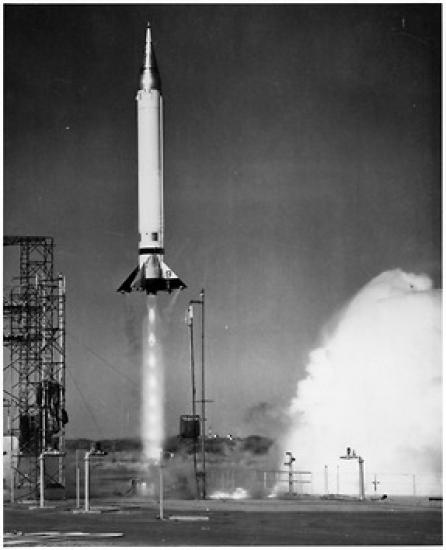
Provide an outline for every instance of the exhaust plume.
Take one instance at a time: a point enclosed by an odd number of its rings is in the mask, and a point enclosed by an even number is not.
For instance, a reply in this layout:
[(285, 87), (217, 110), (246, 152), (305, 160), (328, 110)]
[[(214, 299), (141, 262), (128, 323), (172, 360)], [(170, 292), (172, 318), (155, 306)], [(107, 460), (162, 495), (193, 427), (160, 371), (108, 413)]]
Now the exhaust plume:
[(143, 350), (141, 412), (141, 437), (143, 448), (143, 455), (147, 460), (158, 461), (160, 456), (164, 434), (164, 417), (163, 413), (164, 397), (164, 387), (161, 346), (158, 340), (156, 305), (156, 298), (147, 296), (147, 313), (143, 329)]

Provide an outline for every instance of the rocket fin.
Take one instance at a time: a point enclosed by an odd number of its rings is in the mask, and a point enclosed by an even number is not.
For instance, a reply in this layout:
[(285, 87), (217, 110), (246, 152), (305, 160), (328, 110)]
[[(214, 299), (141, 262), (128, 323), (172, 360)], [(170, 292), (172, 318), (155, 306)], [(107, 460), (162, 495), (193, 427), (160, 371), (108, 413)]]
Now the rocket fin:
[(187, 288), (185, 284), (173, 271), (165, 262), (161, 262), (161, 267), (162, 277), (166, 282), (166, 286), (168, 291), (178, 289), (182, 289)]
[(175, 284), (179, 283), (179, 286), (174, 287), (177, 288), (186, 288), (186, 286), (166, 263), (162, 262), (161, 261), (161, 266), (162, 278), (168, 281), (171, 280), (172, 282), (177, 281), (173, 284)]
[(160, 262), (160, 271), (159, 275), (146, 278), (145, 267), (136, 267), (128, 277), (117, 290), (118, 292), (125, 293), (129, 293), (133, 291), (144, 291), (148, 294), (156, 294), (160, 291), (165, 291), (170, 292), (177, 289), (183, 289), (187, 287), (184, 283), (164, 262)]
[(117, 292), (125, 293), (129, 293), (132, 291), (133, 283), (138, 274), (139, 270), (139, 266), (137, 266), (127, 278), (120, 286), (117, 290)]

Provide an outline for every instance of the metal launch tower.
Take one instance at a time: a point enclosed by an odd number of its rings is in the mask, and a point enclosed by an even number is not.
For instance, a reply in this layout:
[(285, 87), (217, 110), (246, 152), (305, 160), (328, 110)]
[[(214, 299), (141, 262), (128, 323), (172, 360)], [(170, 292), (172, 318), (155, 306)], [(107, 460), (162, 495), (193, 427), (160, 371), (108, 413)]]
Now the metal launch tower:
[(3, 314), (4, 318), (4, 420), (7, 424), (4, 428), (5, 438), (4, 453), (7, 446), (7, 463), (10, 476), (11, 500), (19, 498), (36, 498), (39, 493), (39, 456), (45, 453), (45, 488), (57, 488), (60, 497), (65, 487), (64, 451), (65, 441), (65, 428), (68, 418), (65, 407), (65, 278), (61, 275), (53, 276), (53, 259), (54, 243), (52, 237), (38, 236), (4, 236), (4, 246), (19, 246), (20, 271), (17, 284), (4, 294)]

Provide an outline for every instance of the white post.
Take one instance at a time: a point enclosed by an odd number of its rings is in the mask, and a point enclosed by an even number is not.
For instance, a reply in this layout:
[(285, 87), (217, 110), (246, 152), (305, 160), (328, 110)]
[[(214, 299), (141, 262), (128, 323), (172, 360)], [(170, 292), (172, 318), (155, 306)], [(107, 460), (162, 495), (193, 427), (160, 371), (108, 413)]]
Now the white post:
[[(8, 406), (7, 411), (7, 434), (11, 435), (11, 426), (12, 428), (11, 419), (11, 408), (12, 407)], [(12, 444), (11, 445), (11, 452), (12, 450)], [(12, 438), (11, 437), (11, 441), (12, 443)]]
[(85, 454), (84, 460), (85, 464), (85, 488), (84, 492), (85, 508), (85, 512), (89, 512), (90, 508), (89, 503), (89, 465), (90, 451)]
[(159, 514), (160, 520), (164, 520), (164, 499), (163, 472), (163, 451), (161, 450), (160, 454), (159, 475), (159, 500), (160, 512)]
[(39, 457), (39, 461), (40, 487), (40, 508), (44, 508), (44, 453), (41, 453)]
[(327, 496), (329, 492), (328, 483), (328, 465), (325, 465), (324, 468), (324, 479), (325, 489), (325, 493)]
[(363, 463), (364, 465), (364, 459), (361, 457), (358, 458), (359, 468), (359, 496), (360, 500), (364, 500), (365, 496), (364, 477), (364, 468)]
[(76, 508), (79, 509), (80, 507), (80, 474), (79, 455), (79, 451), (80, 450), (76, 449)]
[(10, 469), (11, 475), (11, 484), (10, 489), (11, 487), (10, 500), (11, 504), (14, 504), (15, 500), (15, 472), (14, 461), (13, 463), (14, 458), (12, 454), (11, 456), (11, 471)]

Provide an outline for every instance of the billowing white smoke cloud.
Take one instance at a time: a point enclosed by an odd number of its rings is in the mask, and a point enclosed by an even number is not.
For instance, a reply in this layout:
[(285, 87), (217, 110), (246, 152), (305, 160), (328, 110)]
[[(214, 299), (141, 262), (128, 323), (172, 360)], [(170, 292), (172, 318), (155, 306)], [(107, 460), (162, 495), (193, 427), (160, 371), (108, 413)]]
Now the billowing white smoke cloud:
[[(345, 473), (344, 478), (357, 472), (357, 461), (338, 461), (348, 445), (365, 459), (366, 479), (366, 491), (371, 492), (370, 478), (375, 472), (381, 481), (380, 492), (392, 492), (392, 483), (400, 482), (393, 492), (408, 493), (413, 491), (413, 478), (402, 484), (401, 476), (389, 474), (416, 474), (417, 493), (441, 493), (441, 353), (441, 292), (433, 290), (430, 279), (424, 275), (418, 276), (394, 270), (381, 274), (364, 287), (350, 302), (339, 317), (336, 326), (325, 338), (320, 348), (311, 352), (307, 369), (307, 377), (298, 383), (297, 394), (290, 406), (292, 428), (284, 440), (284, 445), (296, 455), (296, 469), (311, 469), (318, 476), (328, 464), (330, 469), (330, 493), (339, 489), (339, 476), (335, 487), (336, 468)], [(319, 490), (324, 493), (326, 479), (320, 477)]]

